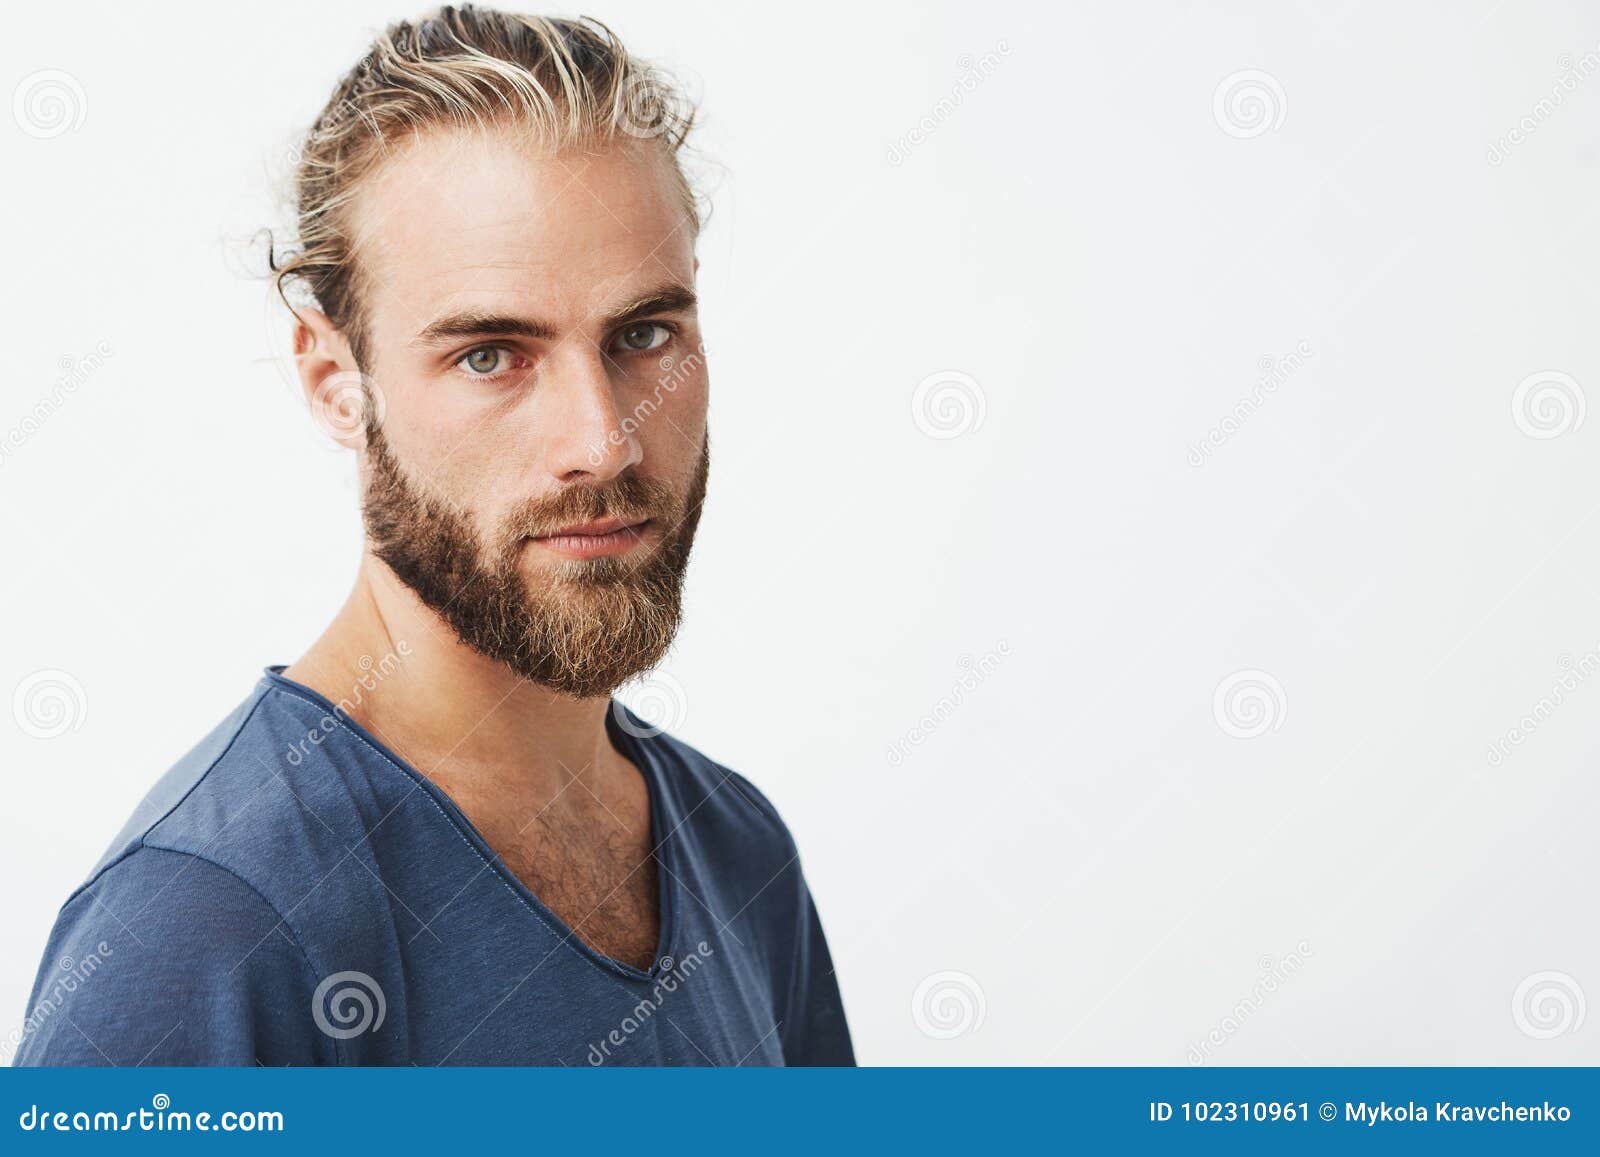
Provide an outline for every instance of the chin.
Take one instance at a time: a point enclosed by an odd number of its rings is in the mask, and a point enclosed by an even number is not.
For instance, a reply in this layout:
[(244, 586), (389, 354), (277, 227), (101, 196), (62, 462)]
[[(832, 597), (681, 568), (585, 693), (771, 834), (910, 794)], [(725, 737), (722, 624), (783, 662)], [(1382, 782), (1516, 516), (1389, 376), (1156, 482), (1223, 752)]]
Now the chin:
[(577, 559), (538, 559), (535, 554), (540, 548), (530, 544), (531, 549), (525, 551), (520, 570), (525, 588), (531, 600), (537, 603), (549, 598), (557, 590), (579, 597), (584, 589), (615, 585), (628, 579), (637, 573), (638, 563), (630, 559), (615, 557), (585, 560)]

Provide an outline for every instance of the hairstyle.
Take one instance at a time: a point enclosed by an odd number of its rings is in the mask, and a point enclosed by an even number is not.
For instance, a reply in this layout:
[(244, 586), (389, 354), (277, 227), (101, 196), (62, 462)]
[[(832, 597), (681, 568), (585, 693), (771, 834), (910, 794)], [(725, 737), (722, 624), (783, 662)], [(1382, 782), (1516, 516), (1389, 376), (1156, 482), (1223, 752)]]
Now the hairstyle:
[(667, 75), (631, 55), (609, 28), (588, 17), (572, 20), (506, 13), (469, 4), (443, 7), (425, 17), (388, 26), (338, 85), (297, 149), (293, 182), (297, 244), (267, 256), (277, 292), (294, 313), (285, 285), (299, 284), (349, 341), (359, 367), (369, 368), (356, 248), (349, 209), (364, 180), (408, 137), (435, 128), (466, 130), (512, 127), (542, 151), (609, 145), (630, 138), (665, 150), (694, 231), (703, 225), (703, 217), (679, 155), (694, 120), (694, 105)]

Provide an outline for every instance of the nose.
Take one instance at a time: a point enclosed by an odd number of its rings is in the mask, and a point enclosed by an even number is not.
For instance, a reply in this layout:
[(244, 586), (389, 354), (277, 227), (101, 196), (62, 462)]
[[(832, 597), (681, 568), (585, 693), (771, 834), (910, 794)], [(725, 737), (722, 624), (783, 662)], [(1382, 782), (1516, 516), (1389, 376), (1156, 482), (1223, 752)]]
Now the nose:
[(620, 412), (609, 366), (600, 349), (574, 340), (547, 364), (534, 392), (543, 431), (543, 467), (558, 483), (607, 482), (643, 459), (633, 422)]

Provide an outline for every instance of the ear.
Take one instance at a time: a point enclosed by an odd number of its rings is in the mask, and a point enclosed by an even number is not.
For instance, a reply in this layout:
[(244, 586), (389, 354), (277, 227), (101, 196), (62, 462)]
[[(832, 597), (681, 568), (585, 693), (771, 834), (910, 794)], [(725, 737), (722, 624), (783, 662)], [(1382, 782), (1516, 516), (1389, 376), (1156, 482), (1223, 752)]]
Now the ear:
[(311, 308), (301, 308), (292, 335), (297, 371), (309, 409), (318, 426), (337, 443), (350, 449), (361, 449), (365, 444), (367, 406), (382, 406), (375, 385), (361, 373), (345, 336), (322, 312)]

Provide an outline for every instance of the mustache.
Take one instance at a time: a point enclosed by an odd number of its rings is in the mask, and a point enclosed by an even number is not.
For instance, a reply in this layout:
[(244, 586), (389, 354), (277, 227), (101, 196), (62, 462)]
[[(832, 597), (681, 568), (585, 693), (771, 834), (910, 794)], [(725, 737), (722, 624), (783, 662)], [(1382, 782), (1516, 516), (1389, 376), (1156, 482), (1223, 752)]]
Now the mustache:
[(575, 524), (613, 518), (631, 521), (663, 517), (673, 512), (677, 501), (674, 491), (665, 482), (625, 473), (602, 486), (571, 485), (553, 494), (527, 499), (514, 508), (503, 523), (503, 541), (509, 545), (528, 537), (542, 537)]

